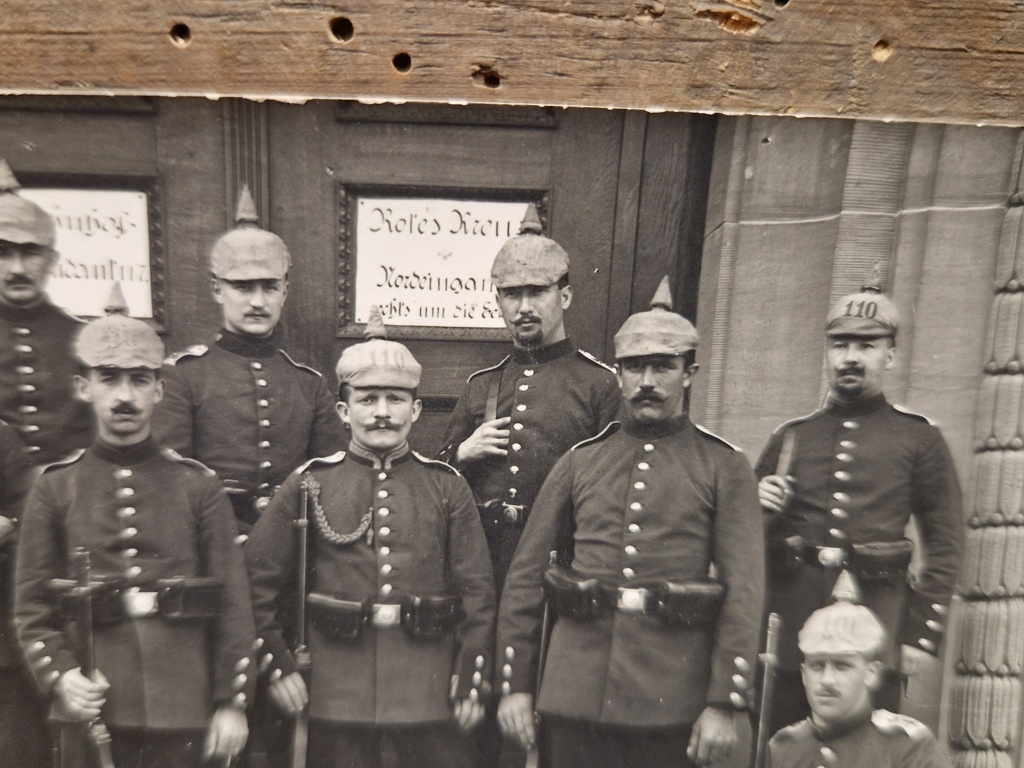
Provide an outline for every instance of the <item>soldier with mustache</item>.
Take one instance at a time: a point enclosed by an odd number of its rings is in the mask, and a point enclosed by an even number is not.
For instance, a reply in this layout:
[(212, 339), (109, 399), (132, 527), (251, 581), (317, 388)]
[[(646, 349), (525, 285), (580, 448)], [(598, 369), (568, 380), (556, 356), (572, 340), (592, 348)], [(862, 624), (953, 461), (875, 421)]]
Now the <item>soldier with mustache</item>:
[(165, 366), (166, 395), (153, 416), (154, 433), (158, 441), (185, 456), (197, 459), (216, 471), (231, 498), (240, 532), (248, 535), (275, 490), (295, 467), (308, 459), (337, 452), (347, 443), (335, 412), (331, 390), (321, 373), (292, 359), (280, 346), (278, 326), (288, 290), (289, 251), (279, 236), (258, 227), (255, 205), (247, 187), (240, 196), (235, 227), (220, 237), (209, 254), (213, 296), (222, 309), (223, 327), (210, 345), (199, 344), (169, 357)]
[[(863, 592), (862, 603), (879, 617), (890, 639), (880, 658), (886, 668), (874, 704), (897, 712), (900, 698), (900, 678), (914, 675), (929, 658), (937, 655), (965, 540), (960, 488), (948, 447), (939, 429), (927, 418), (888, 402), (883, 390), (884, 374), (894, 363), (899, 316), (894, 303), (882, 293), (878, 266), (860, 292), (841, 297), (829, 313), (826, 322), (827, 402), (821, 410), (783, 424), (773, 433), (756, 466), (761, 506), (768, 515), (768, 608), (782, 617), (778, 672), (773, 705), (773, 731), (807, 716), (809, 710), (801, 681), (797, 631), (814, 611), (827, 603), (832, 588), (843, 571), (852, 575)], [(904, 536), (909, 520), (914, 519), (920, 532), (921, 571), (907, 577), (914, 544)]]
[(17, 430), (33, 462), (42, 465), (62, 458), (73, 450), (90, 445), (93, 433), (92, 415), (87, 407), (74, 396), (72, 382), (78, 368), (71, 351), (72, 340), (82, 323), (51, 303), (45, 293), (46, 281), (59, 256), (54, 248), (56, 233), (53, 220), (41, 207), (17, 194), (19, 185), (6, 161), (0, 159), (0, 418)]
[[(539, 489), (558, 458), (574, 444), (601, 431), (618, 414), (619, 392), (613, 371), (588, 353), (576, 348), (566, 332), (564, 314), (573, 300), (568, 254), (557, 242), (541, 234), (541, 223), (535, 208), (531, 203), (517, 235), (506, 242), (495, 257), (491, 271), (497, 302), (513, 344), (510, 354), (496, 365), (471, 374), (450, 419), (439, 457), (462, 471), (473, 490), (490, 552), (497, 593), (500, 597), (506, 574)], [(482, 768), (497, 765), (502, 747), (493, 707), (479, 733)]]

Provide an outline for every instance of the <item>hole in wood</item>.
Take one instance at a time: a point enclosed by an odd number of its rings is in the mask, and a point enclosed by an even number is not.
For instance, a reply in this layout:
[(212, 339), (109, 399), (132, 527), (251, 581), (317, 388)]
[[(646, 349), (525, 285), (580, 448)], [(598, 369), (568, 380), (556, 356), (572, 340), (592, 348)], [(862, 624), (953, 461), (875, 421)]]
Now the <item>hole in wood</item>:
[(472, 73), (472, 77), (475, 83), (480, 86), (492, 89), (498, 89), (501, 85), (501, 75), (488, 65), (476, 65)]
[(892, 54), (893, 50), (891, 43), (885, 39), (881, 39), (874, 44), (872, 51), (872, 58), (881, 63), (889, 59)]
[(392, 60), (393, 67), (400, 73), (406, 73), (410, 71), (411, 67), (411, 57), (408, 53), (402, 52), (395, 55)]
[(175, 23), (172, 27), (169, 33), (170, 40), (175, 45), (182, 48), (187, 47), (191, 41), (191, 31), (188, 25), (184, 23)]
[(350, 19), (343, 17), (334, 17), (329, 22), (330, 33), (334, 40), (338, 42), (348, 42), (354, 37), (354, 26)]
[(774, 0), (774, 4), (778, 7), (784, 7), (789, 4), (789, 0)]

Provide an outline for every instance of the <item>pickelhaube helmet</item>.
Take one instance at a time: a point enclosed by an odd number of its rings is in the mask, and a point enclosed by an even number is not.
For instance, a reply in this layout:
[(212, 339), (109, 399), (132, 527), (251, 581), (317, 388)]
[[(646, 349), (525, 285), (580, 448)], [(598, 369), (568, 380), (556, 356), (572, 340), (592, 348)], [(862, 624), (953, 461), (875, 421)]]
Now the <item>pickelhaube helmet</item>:
[(210, 270), (218, 278), (237, 281), (271, 279), (282, 279), (287, 275), (291, 262), (290, 255), (283, 240), (275, 234), (258, 227), (258, 216), (252, 195), (247, 185), (241, 191), (235, 217), (236, 227), (223, 234), (214, 244), (210, 256)]
[(161, 367), (165, 353), (164, 344), (154, 330), (144, 321), (126, 316), (128, 309), (119, 283), (115, 282), (105, 308), (106, 316), (91, 321), (82, 328), (75, 341), (75, 356), (88, 368), (110, 367), (124, 369), (142, 368), (156, 370)]
[(828, 314), (826, 325), (826, 335), (830, 337), (839, 336), (853, 336), (869, 338), (891, 337), (895, 339), (899, 323), (899, 313), (892, 301), (882, 293), (881, 263), (876, 263), (860, 292), (846, 295), (839, 299)]
[(344, 350), (337, 363), (336, 372), (340, 384), (347, 384), (353, 387), (387, 387), (414, 390), (419, 385), (422, 367), (404, 344), (386, 340), (386, 331), (380, 309), (375, 305), (371, 309), (364, 335), (367, 341), (350, 346)]
[(661, 282), (651, 302), (651, 309), (629, 316), (614, 337), (616, 359), (654, 355), (682, 355), (697, 347), (699, 340), (698, 333), (692, 324), (680, 315), (672, 311), (672, 299), (667, 275)]
[(520, 225), (519, 234), (511, 238), (502, 246), (494, 260), (491, 271), (492, 283), (496, 289), (527, 285), (548, 286), (556, 283), (569, 272), (569, 257), (566, 251), (555, 241), (541, 234), (542, 229), (540, 219), (535, 205), (531, 202)]
[(51, 216), (35, 203), (18, 195), (19, 184), (6, 160), (0, 159), (0, 240), (20, 244), (34, 244), (46, 247), (52, 247), (56, 237), (55, 226)]
[(871, 657), (881, 652), (886, 642), (886, 631), (874, 613), (864, 606), (842, 601), (817, 609), (805, 622), (798, 635), (798, 647), (805, 656), (813, 654), (859, 654)]

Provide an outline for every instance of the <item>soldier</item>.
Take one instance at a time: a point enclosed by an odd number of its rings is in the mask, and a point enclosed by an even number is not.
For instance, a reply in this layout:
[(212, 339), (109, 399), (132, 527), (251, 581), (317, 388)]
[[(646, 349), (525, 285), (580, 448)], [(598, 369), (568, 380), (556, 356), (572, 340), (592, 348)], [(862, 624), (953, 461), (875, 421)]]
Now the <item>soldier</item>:
[(166, 396), (154, 415), (154, 434), (159, 442), (208, 465), (217, 473), (230, 496), (241, 533), (248, 534), (272, 495), (291, 470), (307, 459), (341, 450), (346, 438), (334, 411), (334, 397), (319, 371), (296, 362), (280, 347), (276, 331), (287, 293), (290, 257), (284, 242), (275, 234), (257, 227), (255, 205), (246, 187), (239, 200), (236, 228), (227, 232), (213, 246), (210, 258), (213, 296), (222, 309), (224, 326), (211, 345), (198, 344), (168, 358), (165, 368)]
[(846, 768), (951, 768), (950, 761), (926, 726), (910, 717), (871, 707), (872, 693), (882, 681), (884, 668), (882, 658), (888, 646), (885, 630), (874, 614), (863, 606), (839, 602), (814, 611), (800, 631), (798, 645), (804, 657), (801, 672), (811, 713), (809, 718), (783, 729), (774, 736), (769, 744), (766, 764), (767, 768), (813, 768), (835, 766)]
[[(694, 374), (698, 334), (690, 323), (672, 311), (666, 279), (652, 302), (652, 310), (630, 316), (614, 338), (625, 418), (571, 449), (553, 468), (538, 497), (507, 579), (499, 613), (498, 646), (503, 679), (498, 717), (503, 732), (529, 747), (535, 739), (532, 690), (539, 663), (544, 589), (556, 615), (536, 708), (544, 717), (553, 768), (705, 765), (724, 758), (738, 739), (733, 703), (748, 682), (735, 671), (750, 668), (755, 652), (763, 594), (762, 528), (753, 473), (742, 452), (688, 420), (686, 396)], [(558, 563), (544, 574), (551, 550), (558, 552)]]
[[(115, 765), (200, 766), (209, 756), (224, 760), (238, 754), (247, 739), (246, 700), (252, 688), (250, 661), (253, 625), (244, 561), (226, 494), (212, 471), (157, 445), (150, 435), (150, 416), (164, 389), (159, 372), (165, 349), (154, 331), (142, 321), (114, 314), (85, 325), (74, 348), (83, 368), (75, 388), (96, 414), (99, 435), (93, 445), (46, 469), (33, 486), (25, 508), (18, 551), (15, 618), (20, 644), (42, 691), (55, 699), (57, 718), (68, 723), (86, 723), (101, 716), (110, 730)], [(105, 583), (105, 611), (94, 601), (92, 630), (96, 672), (91, 678), (80, 670), (91, 653), (83, 641), (91, 632), (80, 621), (66, 631), (53, 579), (68, 579), (73, 552), (81, 547), (91, 554), (93, 576)]]
[(47, 711), (45, 701), (37, 691), (33, 678), (27, 671), (17, 642), (12, 618), (15, 552), (18, 522), (33, 472), (33, 465), (16, 429), (0, 421), (0, 752), (10, 764), (23, 768), (46, 768), (50, 763), (50, 739), (46, 718)]
[[(336, 369), (341, 386), (338, 412), (353, 434), (349, 451), (309, 461), (290, 475), (254, 530), (247, 551), (257, 625), (260, 667), (269, 674), (271, 701), (293, 716), (309, 703), (309, 765), (313, 768), (379, 766), (381, 736), (389, 736), (401, 765), (410, 768), (470, 768), (473, 742), (464, 734), (481, 719), (492, 666), (494, 592), (486, 544), (469, 487), (455, 469), (411, 452), (406, 439), (422, 408), (415, 396), (422, 369), (405, 346), (383, 339), (383, 323), (376, 309), (368, 326), (369, 341), (346, 348)], [(282, 590), (296, 568), (298, 554), (294, 523), (301, 516), (304, 497), (308, 497), (310, 582), (307, 609), (310, 620), (311, 684), (308, 689), (288, 650), (276, 612)]]
[(16, 194), (19, 185), (6, 161), (0, 159), (0, 417), (17, 430), (36, 464), (47, 464), (90, 444), (94, 432), (89, 408), (74, 397), (72, 381), (79, 368), (71, 352), (72, 339), (82, 323), (50, 303), (44, 291), (48, 276), (57, 260), (54, 223), (50, 216), (36, 204)]
[[(800, 678), (796, 632), (815, 609), (825, 604), (841, 570), (851, 569), (863, 593), (863, 603), (879, 617), (891, 641), (883, 660), (888, 669), (875, 704), (896, 711), (899, 700), (899, 681), (892, 668), (898, 666), (903, 675), (913, 675), (923, 661), (936, 654), (959, 565), (964, 536), (960, 489), (950, 453), (938, 428), (926, 418), (888, 403), (883, 391), (884, 372), (893, 365), (898, 321), (897, 307), (881, 292), (877, 267), (861, 292), (842, 297), (827, 316), (825, 357), (829, 388), (825, 408), (782, 425), (775, 431), (756, 465), (761, 505), (768, 514), (768, 609), (782, 616), (778, 672), (772, 709), (774, 730), (805, 717), (809, 710)], [(921, 532), (924, 566), (911, 585), (906, 578), (913, 545), (903, 534), (912, 516)]]

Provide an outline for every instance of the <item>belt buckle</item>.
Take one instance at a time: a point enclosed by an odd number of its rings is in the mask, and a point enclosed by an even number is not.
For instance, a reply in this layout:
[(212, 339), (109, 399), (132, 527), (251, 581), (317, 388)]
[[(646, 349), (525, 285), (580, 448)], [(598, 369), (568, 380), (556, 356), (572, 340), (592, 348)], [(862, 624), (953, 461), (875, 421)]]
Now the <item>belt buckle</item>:
[(818, 561), (823, 567), (830, 568), (840, 568), (846, 563), (846, 552), (843, 548), (837, 547), (818, 547), (817, 557)]
[(620, 587), (617, 591), (617, 598), (616, 609), (628, 613), (643, 613), (646, 609), (648, 590), (645, 588), (630, 588)]
[(158, 614), (158, 593), (149, 591), (145, 592), (134, 586), (122, 592), (121, 599), (124, 612), (130, 618), (142, 618)]
[(506, 503), (502, 503), (502, 507), (501, 514), (504, 520), (510, 524), (518, 524), (521, 520), (524, 507), (525, 506)]
[(391, 628), (399, 625), (401, 621), (401, 604), (374, 604), (372, 611), (372, 625), (376, 628)]

